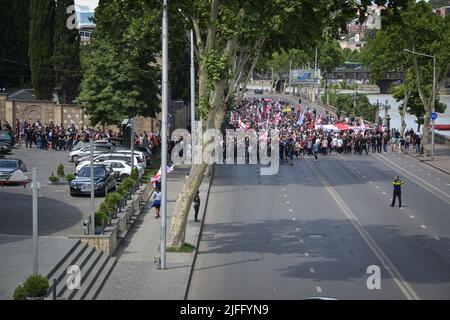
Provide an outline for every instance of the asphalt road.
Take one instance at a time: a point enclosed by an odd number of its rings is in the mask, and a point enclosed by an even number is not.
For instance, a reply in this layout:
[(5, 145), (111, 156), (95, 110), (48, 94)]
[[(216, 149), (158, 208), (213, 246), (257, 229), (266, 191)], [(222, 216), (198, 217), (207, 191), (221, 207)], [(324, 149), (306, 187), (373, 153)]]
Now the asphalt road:
[[(201, 240), (187, 299), (232, 299), (236, 300), (265, 299), (302, 299), (315, 296), (323, 296), (341, 299), (450, 299), (450, 177), (406, 155), (390, 154), (372, 154), (360, 156), (334, 155), (321, 157), (317, 163), (306, 157), (295, 160), (294, 166), (282, 164), (278, 176), (259, 176), (259, 166), (235, 165), (216, 166)], [(403, 195), (403, 209), (389, 207), (392, 196), (392, 179), (398, 173), (406, 183)], [(367, 285), (369, 276), (367, 270), (369, 266), (379, 266), (381, 273), (381, 288), (370, 290)]]
[[(73, 163), (69, 162), (68, 152), (59, 152), (20, 148), (22, 149), (14, 149), (12, 154), (5, 156), (9, 158), (17, 158), (23, 160), (29, 172), (36, 166), (38, 170), (38, 179), (41, 187), (39, 191), (39, 236), (69, 236), (83, 234), (82, 221), (88, 217), (91, 205), (89, 197), (71, 197), (69, 185), (52, 185), (47, 178), (53, 173), (56, 175), (56, 170), (59, 163), (64, 165), (66, 175), (74, 172), (75, 167)], [(26, 236), (32, 234), (32, 191), (30, 185), (25, 188), (21, 186), (10, 186), (0, 187), (0, 235), (15, 235)], [(96, 207), (100, 205), (102, 198), (96, 198)]]

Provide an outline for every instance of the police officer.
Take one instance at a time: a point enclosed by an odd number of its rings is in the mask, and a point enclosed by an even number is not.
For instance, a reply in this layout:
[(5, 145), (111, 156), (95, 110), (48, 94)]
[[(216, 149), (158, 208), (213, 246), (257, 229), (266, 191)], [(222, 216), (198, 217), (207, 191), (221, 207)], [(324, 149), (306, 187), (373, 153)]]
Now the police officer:
[(198, 216), (200, 205), (201, 201), (200, 203), (199, 191), (197, 191), (194, 201), (195, 218), (195, 222), (199, 222), (198, 220)]
[(401, 193), (401, 189), (404, 187), (405, 183), (404, 181), (400, 180), (399, 176), (395, 176), (395, 178), (392, 184), (394, 188), (393, 195), (393, 197), (391, 207), (394, 207), (395, 205), (396, 199), (398, 196), (399, 204), (400, 209), (402, 206)]

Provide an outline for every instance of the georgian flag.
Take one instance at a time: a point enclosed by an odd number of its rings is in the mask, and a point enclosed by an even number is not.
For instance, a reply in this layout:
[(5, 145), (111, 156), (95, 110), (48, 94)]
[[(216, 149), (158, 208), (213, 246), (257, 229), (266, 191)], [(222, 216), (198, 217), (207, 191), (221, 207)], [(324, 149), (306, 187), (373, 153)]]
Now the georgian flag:
[[(161, 177), (162, 173), (160, 168), (157, 174), (152, 178), (151, 179), (151, 183), (153, 187), (156, 187), (156, 182), (160, 182), (161, 181)], [(167, 166), (167, 174), (171, 173), (174, 169), (175, 165), (171, 165), (173, 166)]]

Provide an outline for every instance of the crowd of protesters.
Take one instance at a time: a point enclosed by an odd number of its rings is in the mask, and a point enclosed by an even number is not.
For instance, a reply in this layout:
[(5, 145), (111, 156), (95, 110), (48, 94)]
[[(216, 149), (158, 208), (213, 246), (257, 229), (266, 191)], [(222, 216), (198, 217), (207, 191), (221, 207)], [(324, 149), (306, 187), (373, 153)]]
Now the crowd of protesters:
[[(47, 123), (41, 123), (41, 120), (34, 123), (29, 123), (23, 120), (17, 120), (14, 133), (8, 121), (1, 123), (0, 127), (4, 130), (11, 132), (14, 136), (17, 142), (21, 142), (25, 148), (34, 148), (43, 150), (66, 151), (71, 151), (79, 142), (88, 143), (92, 140), (95, 141), (106, 139), (115, 138), (120, 141), (124, 137), (120, 131), (114, 131), (110, 129), (92, 128), (77, 129), (73, 123), (67, 127), (55, 125), (53, 122)], [(141, 135), (135, 134), (133, 141), (135, 147), (146, 147), (151, 150), (158, 149), (160, 142), (160, 136), (145, 132)]]
[[(401, 137), (399, 131), (388, 129), (378, 125), (372, 126), (361, 119), (350, 118), (340, 119), (328, 113), (319, 113), (309, 108), (303, 109), (301, 105), (291, 106), (283, 101), (276, 101), (269, 99), (246, 98), (232, 110), (229, 121), (229, 128), (244, 130), (255, 129), (263, 139), (270, 143), (270, 133), (274, 130), (278, 131), (280, 142), (280, 160), (293, 163), (293, 159), (302, 155), (312, 155), (317, 162), (318, 155), (339, 154), (363, 154), (388, 152), (388, 146), (398, 145), (400, 150), (409, 149), (411, 145), (416, 145), (416, 151), (420, 151), (421, 137), (412, 130), (406, 132), (405, 136)], [(348, 129), (342, 130), (329, 130), (330, 125), (334, 125), (338, 123), (345, 125)]]

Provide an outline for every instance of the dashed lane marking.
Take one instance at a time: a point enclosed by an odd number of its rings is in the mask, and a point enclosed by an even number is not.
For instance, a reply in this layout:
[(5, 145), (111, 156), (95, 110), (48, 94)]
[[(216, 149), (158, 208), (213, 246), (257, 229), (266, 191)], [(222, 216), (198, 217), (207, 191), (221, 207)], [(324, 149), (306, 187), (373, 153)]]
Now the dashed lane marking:
[(412, 215), (410, 215), (408, 216), (412, 219), (414, 219), (416, 218)]
[[(436, 187), (432, 185), (423, 179), (408, 171), (402, 167), (392, 162), (392, 161), (381, 155), (377, 155), (387, 161), (391, 166), (391, 167), (395, 167), (401, 170), (411, 177), (409, 178), (418, 185), (441, 199), (448, 204), (450, 204), (450, 195)], [(380, 158), (376, 157), (374, 158), (378, 159), (380, 162), (384, 163), (383, 162)], [(423, 183), (417, 183), (414, 179), (418, 180), (419, 181)], [(437, 191), (438, 193), (434, 192), (433, 190)], [(441, 196), (444, 195), (445, 197)]]
[(440, 240), (440, 238), (436, 236), (432, 237), (436, 240)]
[(426, 229), (428, 228), (424, 225), (420, 225), (420, 226), (422, 229)]
[(310, 268), (310, 273), (316, 273), (315, 269), (314, 268)]
[(311, 169), (317, 176), (331, 196), (338, 205), (344, 214), (349, 220), (366, 243), (387, 271), (393, 280), (403, 293), (408, 300), (419, 300), (420, 298), (403, 276), (384, 252), (379, 246), (362, 224), (343, 200), (330, 184), (308, 160), (307, 163)]
[(307, 252), (305, 252), (304, 255), (305, 257), (309, 257), (309, 253)]
[(323, 292), (321, 287), (319, 286), (317, 286), (316, 289), (317, 293), (322, 293)]

